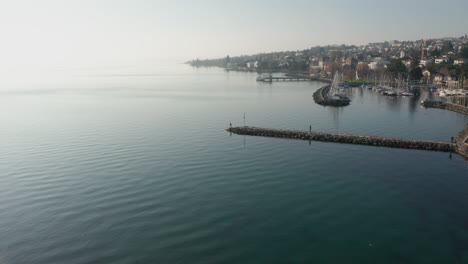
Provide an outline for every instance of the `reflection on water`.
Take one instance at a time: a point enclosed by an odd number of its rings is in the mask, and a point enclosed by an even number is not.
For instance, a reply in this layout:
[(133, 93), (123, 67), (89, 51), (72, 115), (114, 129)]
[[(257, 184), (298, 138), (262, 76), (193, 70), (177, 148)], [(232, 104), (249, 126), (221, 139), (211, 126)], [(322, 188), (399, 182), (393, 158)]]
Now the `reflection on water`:
[(327, 107), (329, 112), (331, 113), (332, 121), (333, 119), (334, 129), (337, 131), (339, 131), (340, 127), (340, 120), (341, 120), (340, 116), (345, 110), (345, 108), (343, 107)]
[(421, 99), (421, 93), (415, 93), (414, 96), (408, 97), (409, 101), (409, 113), (413, 116), (415, 114), (416, 110), (416, 108), (420, 107), (422, 105), (420, 105), (422, 100)]

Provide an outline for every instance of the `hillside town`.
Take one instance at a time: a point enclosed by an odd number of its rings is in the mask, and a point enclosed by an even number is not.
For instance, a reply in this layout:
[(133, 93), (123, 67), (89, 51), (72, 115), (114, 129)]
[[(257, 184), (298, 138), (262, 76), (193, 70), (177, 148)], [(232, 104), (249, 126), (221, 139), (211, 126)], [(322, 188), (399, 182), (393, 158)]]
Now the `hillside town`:
[(257, 54), (253, 55), (202, 60), (198, 59), (188, 62), (191, 66), (200, 67), (213, 66), (222, 67), (228, 70), (260, 72), (258, 73), (281, 72), (298, 74), (321, 78), (332, 78), (333, 73), (337, 70), (341, 70), (344, 80), (358, 82), (376, 82), (385, 79), (405, 79), (417, 83), (439, 86), (443, 86), (456, 89), (468, 89), (468, 35), (460, 37), (453, 37), (434, 39), (426, 39), (414, 41), (387, 41), (358, 46), (352, 45), (340, 45), (318, 46), (300, 51), (289, 51)]

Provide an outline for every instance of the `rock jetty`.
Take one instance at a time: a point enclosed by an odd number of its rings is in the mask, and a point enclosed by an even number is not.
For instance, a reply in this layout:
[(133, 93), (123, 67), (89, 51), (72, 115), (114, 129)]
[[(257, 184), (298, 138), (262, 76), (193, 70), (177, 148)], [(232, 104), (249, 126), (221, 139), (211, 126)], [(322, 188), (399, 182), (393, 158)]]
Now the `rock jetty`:
[(328, 96), (331, 85), (327, 85), (319, 89), (313, 94), (313, 98), (316, 103), (321, 105), (330, 106), (345, 106), (350, 104), (350, 102), (351, 101), (337, 98), (331, 98)]
[(468, 158), (468, 125), (467, 125), (464, 130), (461, 131), (458, 135), (455, 140), (455, 142), (457, 146), (457, 152), (466, 158)]
[(467, 107), (460, 105), (446, 102), (438, 101), (432, 101), (426, 100), (421, 102), (421, 105), (425, 107), (434, 108), (444, 109), (466, 115), (468, 115), (468, 107)]
[(355, 135), (351, 134), (331, 133), (297, 130), (272, 129), (268, 128), (249, 127), (236, 127), (228, 128), (227, 131), (235, 134), (244, 135), (270, 137), (295, 139), (342, 143), (389, 147), (393, 148), (416, 149), (433, 151), (454, 152), (458, 153), (459, 144), (450, 142), (436, 141), (409, 139), (372, 136)]

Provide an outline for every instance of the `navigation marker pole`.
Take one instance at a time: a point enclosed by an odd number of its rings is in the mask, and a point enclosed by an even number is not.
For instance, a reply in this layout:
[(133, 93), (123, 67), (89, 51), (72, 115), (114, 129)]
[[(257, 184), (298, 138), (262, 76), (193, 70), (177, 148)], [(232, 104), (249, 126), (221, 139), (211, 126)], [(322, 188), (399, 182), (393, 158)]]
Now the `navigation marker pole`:
[(245, 123), (245, 111), (244, 114), (243, 118), (244, 124), (244, 128), (246, 126)]
[[(244, 146), (244, 150), (246, 146), (246, 141), (245, 137), (246, 137), (244, 134), (244, 142), (243, 140)], [(246, 126), (245, 123), (245, 111), (243, 116), (244, 128)]]

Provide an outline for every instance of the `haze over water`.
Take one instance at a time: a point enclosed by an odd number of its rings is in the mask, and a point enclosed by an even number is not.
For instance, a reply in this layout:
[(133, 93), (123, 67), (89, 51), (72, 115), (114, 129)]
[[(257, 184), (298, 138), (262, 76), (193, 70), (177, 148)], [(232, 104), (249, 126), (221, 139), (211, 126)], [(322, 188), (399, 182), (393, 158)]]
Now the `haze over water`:
[[(360, 88), (352, 90), (351, 105), (343, 108), (322, 107), (313, 102), (312, 93), (324, 84), (318, 82), (276, 83), (271, 84), (255, 82), (256, 74), (227, 72), (217, 68), (199, 69), (173, 63), (144, 67), (122, 67), (63, 70), (50, 80), (25, 82), (21, 85), (3, 85), (0, 90), (0, 199), (0, 263), (267, 263), (468, 263), (468, 180), (467, 161), (455, 154), (351, 145), (231, 135), (224, 130), (229, 124), (242, 125), (245, 111), (247, 125), (278, 128), (324, 131), (448, 141), (467, 125), (468, 117), (448, 111), (421, 108), (418, 103), (429, 95), (424, 93), (418, 98), (388, 98)], [(21, 80), (33, 78), (26, 74)]]

